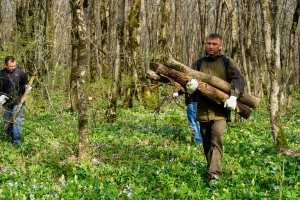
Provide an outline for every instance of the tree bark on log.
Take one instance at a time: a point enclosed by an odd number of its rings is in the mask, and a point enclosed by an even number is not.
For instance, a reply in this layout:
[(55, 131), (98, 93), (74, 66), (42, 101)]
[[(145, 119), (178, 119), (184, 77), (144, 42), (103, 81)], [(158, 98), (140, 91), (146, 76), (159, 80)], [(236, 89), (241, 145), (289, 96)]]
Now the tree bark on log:
[[(225, 102), (229, 97), (229, 95), (215, 87), (212, 86), (207, 83), (198, 80), (198, 88), (201, 94), (214, 102), (219, 105), (224, 104)], [(171, 84), (178, 88), (178, 86), (174, 85), (174, 81), (176, 84), (176, 82), (182, 85), (187, 85), (188, 81), (192, 79), (192, 77), (186, 74), (160, 64), (159, 64), (157, 69), (157, 73), (164, 77), (168, 77), (169, 80)], [(237, 101), (237, 106), (236, 110), (239, 115), (246, 119), (250, 117), (252, 113), (252, 110), (242, 104), (241, 102)], [(158, 77), (153, 75), (151, 71), (152, 76), (147, 76), (150, 80), (151, 78), (152, 77)], [(165, 81), (165, 79), (161, 78), (161, 80)], [(151, 73), (146, 73), (149, 74)]]
[[(203, 82), (207, 83), (212, 86), (217, 88), (226, 93), (229, 94), (231, 93), (231, 84), (217, 77), (198, 71), (194, 70), (175, 60), (171, 58), (170, 58), (165, 61), (165, 65), (180, 72), (184, 73), (189, 76)], [(244, 104), (250, 107), (255, 109), (259, 107), (260, 99), (248, 93), (244, 93), (239, 97), (239, 101)]]

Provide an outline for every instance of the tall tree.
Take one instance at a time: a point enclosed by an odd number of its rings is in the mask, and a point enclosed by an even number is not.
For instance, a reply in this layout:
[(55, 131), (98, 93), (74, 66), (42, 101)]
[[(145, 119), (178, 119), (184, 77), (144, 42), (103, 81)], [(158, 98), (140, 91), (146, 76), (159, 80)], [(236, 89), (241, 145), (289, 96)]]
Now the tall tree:
[(108, 14), (106, 7), (105, 0), (100, 0), (100, 24), (101, 26), (98, 25), (98, 26), (101, 31), (99, 39), (100, 39), (99, 45), (102, 51), (101, 51), (102, 53), (98, 62), (102, 64), (99, 65), (99, 73), (100, 77), (104, 76), (106, 78), (108, 73), (104, 74), (109, 70), (107, 68), (108, 64), (108, 35), (107, 37), (108, 31), (108, 21), (109, 17), (107, 17), (107, 12)]
[[(240, 32), (239, 37), (240, 56), (240, 60), (242, 65), (241, 66), (244, 73), (244, 77), (245, 77), (247, 92), (250, 93), (251, 93), (250, 82), (248, 70), (246, 58), (245, 51), (245, 37), (244, 33), (246, 33), (246, 28), (244, 25), (245, 19), (246, 18), (242, 16), (244, 15), (239, 15), (238, 19), (239, 23)], [(242, 6), (241, 2), (238, 1), (237, 4), (237, 9), (240, 10), (244, 10), (244, 8)]]
[[(200, 32), (201, 44), (200, 49), (201, 55), (204, 51), (204, 45), (205, 38), (208, 34), (208, 29), (209, 13), (209, 9), (211, 1), (212, 0), (198, 0), (198, 10), (200, 21)], [(198, 57), (200, 56), (198, 55), (197, 55)]]
[[(40, 29), (34, 25), (36, 21), (39, 21), (33, 17), (37, 14), (36, 12), (38, 6), (36, 5), (38, 4), (33, 1), (26, 1), (22, 0), (24, 1), (20, 1), (17, 3), (16, 12), (16, 25), (17, 31), (7, 31), (10, 29), (7, 29), (4, 25), (5, 31), (6, 32), (11, 32), (15, 35), (10, 37), (17, 39), (15, 40), (20, 40), (22, 46), (26, 46), (27, 41), (33, 41), (35, 36), (35, 35), (39, 35), (39, 33), (36, 29)], [(34, 62), (35, 51), (37, 51), (37, 45), (34, 51), (34, 49), (29, 50), (29, 48), (22, 56), (22, 61), (27, 67), (29, 71), (33, 73), (35, 71)], [(37, 41), (34, 42), (37, 43)], [(28, 20), (23, 20), (26, 19)], [(2, 24), (1, 27), (3, 26)]]
[(158, 46), (159, 52), (163, 53), (161, 54), (166, 54), (168, 51), (169, 50), (167, 45), (168, 43), (169, 30), (168, 28), (170, 17), (170, 8), (171, 10), (170, 0), (162, 0), (163, 9), (162, 10), (162, 17), (161, 22), (160, 33), (158, 42)]
[(179, 11), (180, 12), (179, 8), (180, 8), (179, 0), (175, 0), (175, 18), (174, 16), (175, 20), (175, 37), (174, 35), (175, 41), (175, 59), (179, 61), (180, 61), (180, 41), (179, 32), (180, 28), (179, 23), (180, 15)]
[[(269, 104), (270, 120), (272, 128), (274, 142), (277, 150), (281, 151), (289, 147), (285, 137), (284, 131), (283, 131), (280, 119), (279, 102), (278, 96), (280, 87), (279, 85), (278, 70), (279, 68), (277, 60), (277, 56), (280, 55), (277, 51), (279, 50), (277, 46), (278, 46), (278, 39), (279, 28), (275, 24), (279, 21), (276, 21), (276, 15), (271, 8), (278, 8), (278, 1), (276, 0), (271, 3), (267, 0), (261, 0), (261, 10), (263, 22), (264, 32), (265, 49), (266, 61), (271, 80), (271, 87), (269, 99)], [(272, 32), (275, 28), (275, 34)]]
[(133, 100), (134, 96), (138, 96), (138, 89), (137, 85), (138, 81), (138, 73), (136, 68), (137, 66), (137, 56), (139, 53), (139, 42), (137, 34), (137, 31), (140, 24), (139, 17), (139, 13), (141, 4), (141, 0), (133, 0), (131, 8), (128, 17), (127, 23), (128, 35), (129, 36), (126, 48), (126, 50), (129, 56), (128, 61), (128, 65), (131, 77), (131, 82), (129, 86), (130, 87), (126, 87), (125, 98), (123, 104), (124, 107), (129, 107), (129, 108), (133, 107)]
[(214, 31), (215, 33), (219, 33), (221, 29), (221, 20), (223, 12), (223, 1), (225, 0), (217, 0), (216, 3), (216, 12), (215, 23), (215, 27)]
[[(253, 46), (254, 46), (254, 49), (256, 61), (256, 67), (255, 67), (259, 80), (260, 87), (261, 91), (259, 92), (259, 96), (262, 97), (268, 97), (269, 85), (270, 85), (269, 80), (270, 80), (266, 62), (265, 63), (264, 43), (260, 42), (255, 42)], [(260, 5), (260, 2), (256, 2), (255, 5), (258, 9), (255, 10), (255, 17), (256, 21), (254, 30), (256, 30), (255, 35), (254, 33), (252, 37), (253, 41), (258, 38), (263, 38), (263, 27), (260, 25), (263, 23), (262, 21)]]
[(238, 24), (236, 12), (234, 10), (234, 6), (233, 8), (231, 0), (225, 0), (225, 4), (228, 10), (228, 17), (231, 21), (231, 34), (230, 34), (232, 38), (232, 49), (230, 55), (234, 60), (237, 60), (238, 54), (237, 56), (238, 44)]
[(78, 155), (79, 161), (89, 160), (89, 151), (88, 128), (88, 120), (87, 99), (85, 81), (87, 73), (87, 57), (86, 53), (87, 49), (86, 42), (86, 27), (83, 8), (88, 6), (88, 0), (73, 0), (75, 1), (70, 0), (70, 5), (72, 13), (72, 19), (73, 23), (76, 28), (74, 31), (74, 36), (77, 42), (77, 66), (74, 72), (76, 76), (76, 87), (78, 102), (78, 112), (79, 142), (79, 146)]
[(293, 101), (292, 96), (294, 92), (295, 84), (296, 61), (295, 58), (296, 51), (295, 50), (295, 43), (299, 43), (298, 42), (295, 38), (295, 34), (297, 27), (299, 19), (300, 13), (300, 0), (297, 0), (297, 5), (296, 3), (295, 9), (292, 20), (292, 25), (290, 30), (289, 43), (289, 63), (288, 65), (290, 70), (288, 71), (290, 72), (288, 77), (289, 77), (288, 85), (287, 106), (287, 111), (288, 113), (292, 113), (292, 103)]
[(76, 19), (74, 16), (76, 13), (72, 10), (73, 17), (72, 18), (72, 22), (71, 41), (71, 63), (70, 82), (70, 87), (69, 91), (71, 107), (71, 112), (75, 113), (78, 112), (79, 108), (79, 104), (77, 96), (77, 76), (76, 72), (78, 71), (78, 37), (79, 39), (78, 27)]
[(125, 0), (119, 0), (117, 3), (118, 10), (117, 11), (117, 30), (116, 28), (117, 35), (116, 40), (110, 39), (110, 41), (114, 43), (114, 45), (116, 48), (116, 55), (114, 56), (113, 65), (114, 66), (112, 72), (112, 83), (111, 94), (108, 105), (106, 114), (107, 116), (107, 120), (110, 124), (111, 123), (115, 122), (117, 114), (117, 100), (119, 95), (120, 81), (120, 70), (123, 56), (124, 39), (125, 11)]

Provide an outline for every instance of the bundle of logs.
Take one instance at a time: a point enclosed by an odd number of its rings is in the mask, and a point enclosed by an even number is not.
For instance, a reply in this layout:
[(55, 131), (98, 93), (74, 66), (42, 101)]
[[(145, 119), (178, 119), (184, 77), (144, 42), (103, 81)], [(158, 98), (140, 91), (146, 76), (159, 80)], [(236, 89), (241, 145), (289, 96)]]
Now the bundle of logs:
[[(212, 101), (219, 105), (224, 104), (227, 99), (228, 99), (231, 92), (231, 84), (217, 77), (201, 72), (194, 70), (175, 60), (169, 57), (164, 64), (157, 64), (157, 68), (156, 71), (148, 70), (147, 73), (147, 77), (148, 79), (172, 85), (180, 90), (185, 91), (184, 85), (186, 85), (192, 78), (197, 79), (198, 83), (198, 89), (202, 95), (208, 98)], [(238, 99), (237, 103), (236, 112), (242, 117), (246, 119), (250, 117), (252, 113), (251, 108), (255, 109), (259, 107), (260, 99), (248, 93), (243, 93)]]

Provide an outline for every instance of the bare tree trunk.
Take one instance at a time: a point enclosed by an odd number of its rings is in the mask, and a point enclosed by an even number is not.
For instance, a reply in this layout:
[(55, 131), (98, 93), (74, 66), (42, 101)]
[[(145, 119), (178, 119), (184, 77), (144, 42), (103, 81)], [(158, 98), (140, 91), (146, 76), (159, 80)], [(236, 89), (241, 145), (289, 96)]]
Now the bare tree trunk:
[(250, 93), (251, 93), (250, 80), (248, 71), (246, 58), (245, 51), (244, 39), (242, 34), (238, 35), (240, 36), (240, 41), (239, 45), (240, 43), (241, 56), (242, 70), (243, 68), (246, 84), (247, 92)]
[[(163, 4), (162, 14), (162, 18), (160, 30), (160, 34), (158, 44), (159, 53), (160, 51), (163, 55), (163, 56), (170, 51), (169, 50), (167, 45), (168, 43), (169, 31), (168, 27), (170, 14), (171, 5), (170, 4), (170, 0), (162, 0)], [(163, 57), (162, 59), (164, 59)]]
[[(78, 71), (78, 37), (79, 39), (78, 25), (75, 16), (73, 16), (72, 21), (71, 41), (72, 48), (71, 51), (72, 56), (71, 57), (71, 64), (70, 83), (70, 88), (69, 92), (70, 98), (71, 108), (71, 112), (76, 113), (79, 111), (79, 104), (77, 94), (78, 94), (77, 87), (77, 74), (76, 74)], [(73, 13), (73, 15), (75, 15), (74, 11), (72, 10)], [(72, 9), (74, 7), (70, 6), (71, 8)]]
[(286, 112), (290, 114), (292, 113), (292, 107), (293, 99), (292, 97), (294, 92), (295, 84), (295, 79), (296, 81), (295, 75), (296, 69), (295, 62), (296, 64), (295, 55), (295, 43), (299, 42), (295, 40), (295, 33), (297, 28), (298, 20), (299, 22), (300, 10), (300, 0), (297, 0), (297, 5), (296, 5), (293, 17), (292, 26), (290, 31), (289, 44), (289, 64), (288, 64), (290, 71), (289, 75), (287, 99), (287, 105)]
[(95, 0), (90, 0), (89, 3), (86, 13), (89, 13), (87, 17), (86, 17), (89, 22), (90, 23), (86, 25), (89, 27), (89, 32), (90, 38), (88, 43), (89, 51), (90, 51), (89, 55), (89, 60), (90, 66), (89, 70), (90, 74), (90, 82), (96, 82), (96, 81), (99, 77), (98, 71), (97, 68), (97, 56), (98, 58), (97, 52), (98, 54), (97, 48), (100, 48), (97, 46), (97, 42), (98, 38), (95, 36), (97, 35), (96, 32), (97, 32), (96, 27), (97, 20), (96, 13), (94, 12), (96, 4)]
[(107, 10), (105, 4), (105, 0), (100, 0), (100, 10), (101, 28), (101, 46), (103, 54), (102, 55), (100, 61), (101, 61), (101, 65), (99, 67), (99, 76), (102, 77), (102, 76), (107, 77), (107, 74), (109, 74), (109, 73), (105, 74), (104, 72), (108, 72), (108, 62), (109, 64), (108, 57), (108, 40), (109, 36), (107, 36), (108, 34), (108, 21), (109, 17), (107, 17)]
[(266, 69), (266, 65), (265, 62), (262, 61), (262, 56), (256, 51), (254, 51), (257, 65), (257, 67), (255, 67), (255, 73), (258, 84), (259, 83), (256, 88), (257, 88), (257, 91), (255, 91), (254, 95), (259, 97), (262, 98), (264, 96), (268, 96), (267, 92), (267, 88), (264, 88), (265, 84), (266, 86), (265, 79), (265, 74), (267, 70), (263, 70)]
[(86, 89), (85, 82), (87, 71), (87, 57), (86, 53), (87, 49), (86, 38), (86, 27), (84, 15), (83, 6), (87, 6), (87, 0), (77, 0), (75, 1), (70, 1), (70, 5), (72, 12), (74, 25), (77, 25), (77, 34), (74, 35), (78, 41), (77, 46), (78, 57), (77, 58), (77, 70), (75, 74), (77, 75), (76, 85), (78, 102), (78, 113), (79, 135), (79, 144), (78, 155), (79, 161), (85, 161), (89, 160), (89, 151), (88, 128), (88, 112), (86, 104), (87, 104), (87, 96), (85, 93)]
[(246, 32), (244, 40), (245, 46), (245, 52), (246, 64), (248, 71), (248, 77), (249, 79), (247, 83), (247, 87), (249, 87), (249, 92), (252, 92), (250, 93), (255, 94), (257, 83), (256, 78), (257, 78), (254, 73), (253, 64), (253, 57), (254, 59), (253, 52), (252, 40), (251, 36), (253, 33), (253, 6), (253, 2), (249, 1), (246, 1), (245, 4), (246, 8), (244, 9), (248, 12), (245, 13), (248, 14), (243, 16), (245, 22), (246, 20), (246, 24), (245, 26)]
[(77, 27), (73, 19), (72, 26), (72, 49), (71, 64), (70, 83), (70, 88), (69, 92), (70, 98), (71, 108), (71, 112), (75, 113), (78, 112), (79, 108), (79, 104), (77, 96), (77, 77), (76, 73), (78, 70), (78, 62), (77, 64), (78, 56), (78, 42), (76, 38), (78, 37), (78, 32)]
[[(261, 95), (257, 95), (260, 97), (266, 96), (264, 97), (267, 97), (263, 99), (265, 99), (269, 98), (269, 84), (270, 86), (269, 80), (270, 80), (269, 76), (268, 69), (267, 65), (265, 61), (264, 44), (260, 43), (255, 43), (255, 52), (257, 60), (258, 66), (254, 68), (258, 69), (258, 74), (260, 79), (259, 83), (261, 84)], [(264, 27), (260, 25), (263, 24), (262, 20), (261, 13), (260, 9), (256, 9), (255, 12), (256, 22), (256, 34), (253, 35), (253, 39), (258, 38), (263, 38), (263, 31)], [(258, 8), (259, 8), (260, 4), (258, 1), (255, 5)]]
[[(270, 16), (272, 16), (271, 10), (269, 9), (269, 5), (268, 0), (261, 0), (261, 8), (263, 23), (264, 30), (264, 34), (263, 34), (265, 42), (266, 60), (268, 68), (270, 74), (271, 82), (270, 101), (269, 99), (270, 107), (270, 119), (272, 127), (273, 137), (277, 151), (281, 151), (288, 148), (288, 144), (286, 140), (285, 135), (282, 128), (280, 120), (279, 103), (278, 96), (280, 88), (278, 82), (278, 70), (276, 61), (276, 57), (271, 55), (276, 55), (275, 49), (277, 51), (276, 44), (274, 44), (272, 40), (272, 31), (271, 27), (274, 27), (276, 22), (274, 19), (270, 19)], [(274, 38), (274, 42), (278, 42), (275, 40), (278, 38)], [(276, 34), (279, 30), (275, 30)], [(272, 3), (278, 3), (277, 2)], [(272, 5), (275, 6), (277, 5)]]
[(223, 5), (222, 7), (223, 1), (224, 0), (219, 0), (215, 3), (217, 4), (216, 7), (217, 8), (216, 11), (215, 25), (215, 29), (214, 31), (215, 33), (219, 33), (221, 26), (222, 11)]
[[(243, 68), (246, 84), (247, 92), (251, 94), (250, 80), (249, 77), (247, 65), (246, 57), (245, 53), (244, 34), (239, 34), (239, 41), (241, 56), (240, 54), (241, 60), (240, 58), (242, 65), (242, 70)], [(239, 15), (239, 26), (241, 33), (247, 32), (246, 31), (246, 26), (245, 28), (244, 23), (245, 19), (241, 16), (243, 15)], [(237, 8), (238, 10), (242, 10), (243, 9), (241, 4), (238, 1), (237, 4)]]
[(121, 49), (124, 45), (124, 30), (125, 18), (124, 20), (125, 14), (125, 0), (118, 0), (117, 21), (118, 22), (117, 29), (117, 35), (116, 40), (112, 40), (110, 41), (115, 42), (116, 48), (116, 55), (114, 61), (113, 76), (112, 81), (111, 98), (110, 98), (108, 106), (106, 116), (107, 114), (107, 121), (110, 123), (114, 123), (116, 119), (117, 113), (117, 100), (119, 95), (120, 81), (121, 77), (120, 76), (121, 54), (122, 56), (123, 52)]
[[(6, 37), (15, 38), (15, 39), (19, 38), (19, 40), (25, 41), (29, 41), (34, 39), (35, 31), (35, 27), (33, 22), (33, 17), (36, 13), (31, 12), (31, 10), (37, 10), (37, 6), (35, 3), (28, 1), (22, 1), (17, 4), (15, 20), (16, 20), (16, 27), (16, 31), (11, 30), (3, 24), (0, 24), (1, 29), (3, 29), (3, 33), (4, 32), (0, 38), (0, 42), (4, 39), (3, 43), (1, 44), (5, 44), (6, 40)], [(27, 68), (30, 73), (34, 73), (35, 69), (34, 64), (34, 50), (27, 50), (27, 52), (23, 55), (22, 56), (22, 61)], [(1, 15), (9, 16), (10, 20), (11, 20), (15, 19), (7, 13), (1, 12), (0, 11)], [(14, 28), (15, 26), (11, 26), (12, 22), (8, 23), (10, 28)], [(31, 18), (32, 16), (32, 20), (23, 20)], [(0, 4), (4, 2), (3, 0)], [(21, 45), (25, 45), (25, 43)]]
[[(200, 32), (201, 40), (201, 51), (200, 49), (201, 55), (204, 51), (204, 45), (205, 38), (208, 34), (208, 30), (209, 12), (209, 7), (211, 0), (198, 0), (198, 9), (200, 20), (200, 26), (201, 34)], [(201, 57), (203, 56), (199, 56)]]
[(129, 108), (133, 107), (133, 100), (134, 96), (138, 95), (138, 91), (137, 87), (138, 77), (136, 67), (137, 63), (136, 59), (139, 51), (139, 42), (137, 32), (139, 25), (139, 12), (141, 5), (141, 1), (139, 0), (134, 0), (128, 17), (128, 32), (129, 38), (127, 47), (128, 55), (129, 53), (128, 65), (130, 69), (131, 76), (132, 78), (130, 86), (126, 88), (125, 97), (124, 101), (123, 102), (123, 106)]
[(117, 100), (119, 95), (120, 79), (120, 47), (119, 40), (120, 40), (117, 36), (116, 43), (116, 56), (114, 62), (113, 74), (112, 83), (111, 94), (108, 105), (106, 114), (107, 118), (107, 122), (112, 123), (113, 123), (116, 121), (117, 113)]
[(140, 59), (140, 60), (142, 64), (145, 67), (142, 67), (143, 73), (143, 83), (144, 83), (150, 87), (151, 83), (151, 81), (150, 80), (146, 78), (146, 73), (149, 69), (149, 46), (149, 42), (148, 37), (149, 39), (149, 34), (147, 31), (147, 26), (146, 19), (147, 15), (146, 8), (146, 0), (141, 0), (140, 15), (141, 20), (142, 18), (142, 22), (140, 25), (138, 29), (139, 38), (140, 48), (140, 54), (144, 56)]
[(175, 0), (175, 59), (179, 61), (180, 61), (180, 53), (181, 55), (180, 50), (181, 50), (180, 47), (180, 43), (179, 28), (180, 30), (179, 21), (180, 16), (179, 9), (179, 0)]
[(231, 28), (232, 46), (232, 50), (230, 56), (231, 57), (235, 60), (239, 60), (237, 59), (238, 41), (238, 33), (237, 35), (238, 29), (238, 25), (236, 13), (233, 8), (231, 0), (225, 0), (225, 3), (227, 7), (229, 14), (229, 19), (231, 19)]
[[(92, 13), (93, 19), (93, 38), (92, 38), (94, 49), (93, 48), (94, 57), (95, 57), (93, 62), (95, 62), (95, 72), (97, 75), (98, 76), (95, 75), (95, 79), (99, 79), (102, 77), (103, 71), (102, 66), (103, 60), (100, 58), (104, 57), (102, 55), (104, 51), (103, 52), (101, 41), (102, 43), (102, 29), (103, 29), (101, 25), (101, 11), (100, 9), (101, 1), (93, 0), (94, 2), (93, 15)], [(92, 71), (90, 72), (94, 74), (94, 72)]]

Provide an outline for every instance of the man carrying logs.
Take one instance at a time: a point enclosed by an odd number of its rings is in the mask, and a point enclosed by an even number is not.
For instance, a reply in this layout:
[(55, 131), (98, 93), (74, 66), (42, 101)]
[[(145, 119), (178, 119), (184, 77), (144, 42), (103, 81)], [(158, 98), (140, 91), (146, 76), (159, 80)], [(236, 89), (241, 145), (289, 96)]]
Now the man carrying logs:
[[(250, 108), (255, 109), (259, 108), (260, 99), (248, 93), (244, 93), (244, 87), (245, 83), (237, 64), (233, 59), (221, 54), (222, 44), (222, 38), (217, 34), (210, 34), (206, 39), (205, 47), (206, 55), (193, 63), (192, 68), (186, 66), (170, 57), (165, 60), (163, 65), (158, 63), (155, 72), (151, 70), (147, 70), (147, 78), (156, 81), (165, 83), (174, 86), (183, 91), (194, 89), (197, 97), (197, 119), (200, 123), (200, 129), (203, 140), (204, 151), (208, 165), (208, 173), (210, 182), (215, 183), (222, 175), (222, 169), (221, 165), (223, 152), (223, 137), (226, 130), (226, 124), (230, 117), (230, 111), (235, 110), (237, 114), (246, 119), (250, 118), (252, 111)], [(190, 81), (194, 79), (198, 80), (198, 86), (193, 84), (197, 81)], [(188, 84), (191, 88), (185, 88)], [(193, 91), (188, 92), (193, 93)]]
[(230, 117), (230, 110), (236, 110), (237, 100), (244, 90), (245, 82), (238, 67), (236, 62), (231, 58), (224, 56), (220, 52), (222, 48), (222, 38), (217, 34), (211, 34), (206, 37), (205, 47), (206, 55), (200, 60), (193, 63), (192, 68), (201, 72), (220, 78), (229, 83), (232, 83), (232, 88), (229, 97), (224, 104), (217, 104), (204, 96), (197, 90), (198, 94), (197, 105), (198, 103), (197, 114), (197, 119), (200, 123), (201, 134), (203, 139), (203, 145), (208, 167), (208, 175), (211, 183), (215, 183), (222, 175), (222, 169), (221, 164), (223, 152), (223, 136), (226, 129), (226, 124)]

